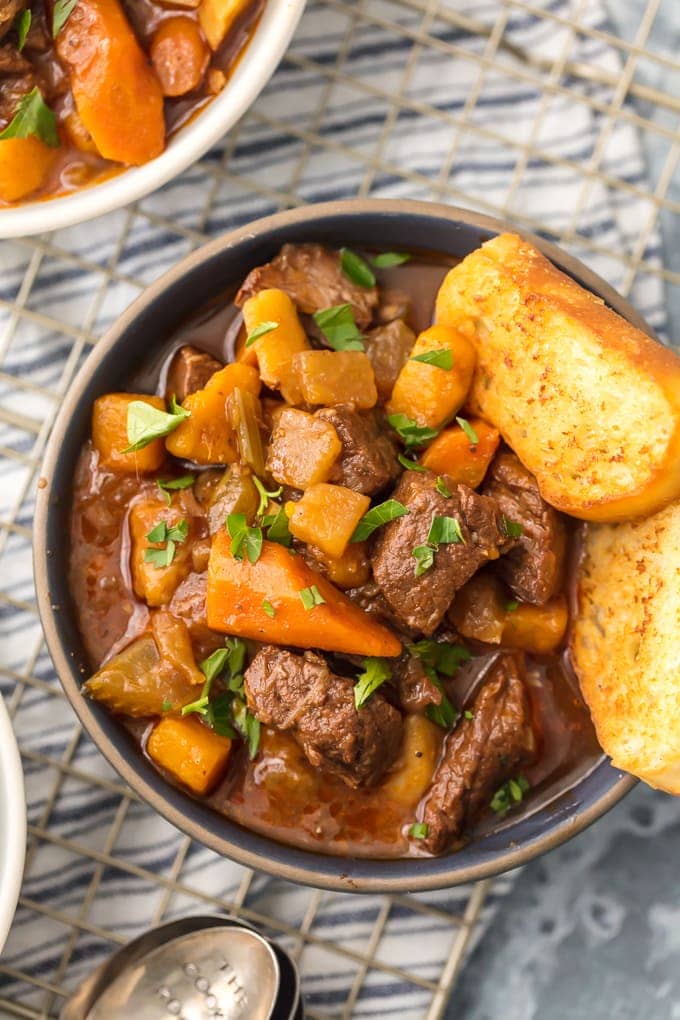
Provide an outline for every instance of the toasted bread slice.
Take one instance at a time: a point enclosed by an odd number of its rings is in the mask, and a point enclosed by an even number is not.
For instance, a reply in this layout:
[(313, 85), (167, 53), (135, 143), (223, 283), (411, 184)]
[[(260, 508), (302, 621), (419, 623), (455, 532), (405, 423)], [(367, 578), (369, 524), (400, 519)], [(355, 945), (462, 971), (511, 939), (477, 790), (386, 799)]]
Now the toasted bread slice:
[(436, 321), (455, 326), (475, 339), (478, 361), (469, 402), (470, 410), (495, 425), (529, 470), (535, 474), (544, 498), (560, 510), (583, 519), (604, 521), (627, 520), (653, 513), (680, 495), (680, 358), (617, 315), (601, 301), (555, 268), (537, 249), (514, 234), (503, 234), (485, 243), (449, 272), (438, 293)]
[(615, 765), (670, 793), (680, 794), (680, 500), (647, 519), (628, 524), (608, 525), (587, 525), (578, 590), (578, 611), (572, 627), (571, 646), (572, 660), (601, 743)]

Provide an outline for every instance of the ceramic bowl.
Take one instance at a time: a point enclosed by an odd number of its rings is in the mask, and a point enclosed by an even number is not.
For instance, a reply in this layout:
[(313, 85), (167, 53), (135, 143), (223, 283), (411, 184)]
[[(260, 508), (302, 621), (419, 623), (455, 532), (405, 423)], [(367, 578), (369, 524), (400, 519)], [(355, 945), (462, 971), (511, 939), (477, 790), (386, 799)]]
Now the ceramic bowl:
[(22, 767), (18, 748), (8, 712), (0, 696), (0, 954), (3, 948), (11, 925), (20, 891), (25, 857), (26, 831), (26, 808)]

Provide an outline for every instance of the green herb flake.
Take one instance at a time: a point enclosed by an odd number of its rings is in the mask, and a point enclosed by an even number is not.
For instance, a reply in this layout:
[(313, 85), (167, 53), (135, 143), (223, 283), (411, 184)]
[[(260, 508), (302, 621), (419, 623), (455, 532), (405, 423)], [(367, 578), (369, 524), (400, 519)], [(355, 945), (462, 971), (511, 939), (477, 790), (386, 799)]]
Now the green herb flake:
[(77, 5), (78, 0), (56, 0), (54, 7), (52, 26), (52, 37), (56, 38), (59, 33)]
[(392, 679), (392, 673), (387, 661), (383, 658), (377, 657), (370, 657), (363, 660), (362, 665), (364, 670), (358, 677), (354, 689), (354, 697), (356, 709), (360, 709), (383, 683)]
[(399, 463), (407, 470), (419, 472), (426, 472), (427, 468), (419, 464), (402, 453), (400, 453), (397, 458)]
[(269, 599), (265, 598), (262, 603), (262, 608), (269, 618), (274, 618), (276, 614), (276, 610)]
[(183, 490), (192, 486), (195, 480), (193, 475), (187, 475), (174, 479), (159, 479), (156, 483), (168, 506), (171, 504), (171, 492)]
[(366, 261), (360, 256), (348, 248), (341, 248), (341, 267), (342, 271), (348, 279), (362, 287), (369, 288), (375, 286), (376, 280), (375, 275)]
[(464, 663), (470, 660), (472, 656), (468, 649), (463, 646), (445, 642), (440, 642), (430, 639), (423, 639), (415, 643), (407, 645), (407, 651), (421, 659), (425, 665), (446, 676), (453, 676)]
[(232, 540), (230, 550), (235, 560), (242, 561), (245, 554), (251, 564), (256, 563), (261, 554), (263, 542), (263, 533), (261, 528), (248, 526), (245, 513), (231, 513), (226, 520), (226, 528)]
[(429, 831), (429, 827), (426, 823), (416, 822), (409, 827), (409, 835), (411, 838), (420, 840), (427, 838)]
[(461, 715), (444, 693), (441, 703), (438, 705), (432, 703), (426, 707), (425, 713), (428, 718), (436, 724), (447, 730), (451, 729)]
[(159, 521), (146, 536), (147, 540), (154, 543), (160, 543), (166, 541), (168, 536), (168, 532), (167, 523), (164, 521)]
[(235, 699), (233, 709), (233, 715), (234, 721), (238, 729), (248, 746), (249, 759), (253, 760), (256, 756), (259, 748), (261, 731), (260, 722), (247, 708), (244, 702), (239, 699)]
[(270, 500), (274, 500), (281, 495), (284, 487), (280, 486), (274, 490), (268, 491), (257, 476), (253, 476), (253, 481), (260, 497), (258, 506), (256, 516), (260, 517), (265, 514)]
[(17, 49), (21, 52), (25, 44), (32, 20), (32, 12), (30, 8), (27, 8), (19, 14), (15, 22), (15, 26), (17, 33), (18, 40), (17, 45)]
[(478, 434), (468, 420), (462, 417), (457, 416), (455, 420), (465, 434), (469, 441), (471, 446), (476, 446), (479, 442)]
[(37, 86), (19, 100), (13, 118), (0, 134), (0, 139), (36, 137), (50, 147), (57, 148), (60, 144), (56, 118), (53, 112), (46, 104)]
[(473, 720), (474, 718), (474, 714), (469, 710), (465, 710), (463, 714), (465, 719), (468, 720)]
[(208, 725), (219, 735), (235, 740), (237, 734), (233, 726), (232, 706), (233, 696), (229, 691), (223, 691), (211, 700), (203, 716)]
[(352, 304), (345, 303), (313, 313), (313, 318), (330, 346), (336, 351), (344, 351), (351, 350), (364, 351), (363, 336), (356, 325)]
[(461, 543), (466, 544), (459, 521), (456, 518), (447, 516), (434, 516), (427, 538), (428, 544), (437, 548), (440, 544)]
[(510, 779), (499, 788), (495, 793), (490, 803), (491, 809), (497, 814), (502, 817), (506, 814), (513, 808), (521, 803), (524, 797), (530, 790), (530, 785), (524, 776), (520, 775)]
[(144, 550), (144, 562), (152, 564), (157, 569), (169, 567), (175, 558), (176, 546), (174, 541), (168, 540), (163, 549), (148, 548)]
[(443, 370), (450, 371), (453, 367), (453, 356), (452, 351), (448, 348), (443, 348), (425, 352), (419, 355), (411, 357), (409, 360), (422, 363), (436, 367)]
[(282, 507), (274, 514), (265, 516), (262, 521), (262, 526), (266, 529), (268, 541), (276, 542), (290, 549), (292, 542), (292, 535), (289, 528), (289, 520), (284, 508)]
[(247, 348), (251, 346), (261, 337), (278, 328), (280, 324), (274, 321), (263, 321), (256, 326), (248, 336), (246, 340), (245, 347)]
[(365, 540), (378, 528), (398, 518), (409, 514), (409, 510), (397, 500), (389, 499), (368, 511), (360, 520), (351, 538), (350, 542), (357, 542)]
[(310, 611), (316, 606), (324, 604), (326, 601), (321, 594), (315, 584), (310, 587), (299, 590), (299, 595), (305, 610)]
[(515, 522), (503, 515), (502, 522), (503, 530), (506, 536), (513, 539), (519, 539), (523, 532), (523, 527), (521, 523)]
[(133, 401), (128, 405), (127, 414), (127, 435), (129, 446), (120, 452), (124, 454), (136, 452), (144, 448), (155, 440), (166, 436), (172, 432), (185, 420), (190, 417), (190, 412), (179, 406), (173, 396), (171, 403), (171, 413), (164, 412), (144, 401)]
[(427, 545), (416, 546), (412, 551), (412, 555), (416, 561), (416, 565), (414, 571), (416, 577), (420, 577), (434, 566), (434, 560), (435, 550)]
[(199, 668), (206, 678), (211, 684), (218, 675), (223, 672), (229, 661), (229, 648), (223, 647), (216, 650), (199, 664)]
[(438, 492), (446, 498), (451, 498), (452, 494), (450, 490), (445, 481), (443, 476), (438, 476), (436, 482), (435, 487)]
[(415, 420), (408, 418), (404, 413), (397, 413), (388, 416), (387, 420), (390, 425), (397, 433), (404, 443), (407, 449), (420, 447), (437, 436), (440, 430), (419, 426)]
[(167, 698), (163, 700), (161, 708), (163, 713), (166, 713), (172, 710), (174, 704)]
[(401, 265), (406, 263), (411, 260), (412, 256), (410, 254), (393, 252), (385, 252), (377, 255), (372, 259), (373, 264), (378, 268), (383, 269)]
[(510, 600), (505, 605), (505, 609), (508, 613), (512, 613), (516, 611), (519, 606), (519, 602), (515, 600)]

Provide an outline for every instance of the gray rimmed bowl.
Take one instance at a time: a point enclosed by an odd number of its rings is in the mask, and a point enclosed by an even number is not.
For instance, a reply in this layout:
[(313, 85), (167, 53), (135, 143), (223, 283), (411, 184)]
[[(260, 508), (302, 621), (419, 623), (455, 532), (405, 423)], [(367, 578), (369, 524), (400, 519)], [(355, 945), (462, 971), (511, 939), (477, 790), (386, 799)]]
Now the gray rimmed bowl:
[[(372, 200), (348, 200), (287, 211), (237, 229), (195, 251), (146, 290), (101, 339), (76, 378), (60, 410), (46, 452), (37, 496), (34, 529), (34, 566), (39, 609), (49, 649), (62, 684), (82, 724), (111, 765), (143, 800), (185, 833), (215, 851), (238, 862), (296, 882), (346, 891), (402, 893), (441, 888), (488, 877), (512, 869), (563, 843), (608, 811), (635, 785), (635, 779), (614, 769), (604, 755), (570, 790), (548, 806), (505, 823), (500, 830), (485, 834), (454, 854), (433, 858), (373, 860), (325, 855), (288, 846), (237, 825), (169, 783), (142, 756), (122, 726), (99, 705), (82, 697), (80, 687), (88, 669), (68, 584), (68, 531), (73, 472), (82, 443), (88, 438), (93, 400), (103, 393), (125, 388), (129, 379), (177, 329), (179, 323), (231, 285), (240, 281), (251, 268), (270, 259), (285, 242), (318, 241), (334, 246), (376, 246), (386, 250), (420, 249), (461, 258), (488, 239), (515, 226), (458, 208), (419, 202)], [(632, 307), (598, 276), (553, 245), (520, 231), (560, 268), (645, 332), (650, 330)]]

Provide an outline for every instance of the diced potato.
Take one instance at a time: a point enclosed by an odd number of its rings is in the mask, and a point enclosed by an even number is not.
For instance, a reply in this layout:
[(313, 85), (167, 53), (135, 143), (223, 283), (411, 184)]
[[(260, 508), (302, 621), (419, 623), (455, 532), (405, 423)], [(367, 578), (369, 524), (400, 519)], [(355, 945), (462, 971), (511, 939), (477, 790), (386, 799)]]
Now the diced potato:
[(147, 742), (146, 751), (153, 762), (198, 795), (205, 795), (213, 789), (224, 775), (228, 762), (232, 743), (230, 739), (219, 735), (199, 721), (195, 716), (163, 718), (155, 727)]
[[(472, 381), (476, 358), (475, 349), (471, 341), (455, 328), (435, 325), (420, 333), (408, 360), (399, 374), (387, 406), (388, 414), (403, 413), (422, 427), (439, 428), (451, 419), (463, 405)], [(432, 351), (449, 350), (452, 356), (452, 369), (447, 369), (412, 359)]]
[(377, 392), (373, 368), (367, 355), (360, 351), (327, 351), (313, 350), (294, 355), (292, 363), (298, 382), (303, 401), (311, 405), (336, 406), (342, 404), (351, 404), (360, 409), (368, 409), (374, 407), (377, 401)]
[(196, 664), (188, 628), (185, 622), (169, 612), (161, 610), (151, 614), (151, 630), (162, 660), (184, 677), (188, 685), (202, 685), (205, 677)]
[(233, 463), (237, 458), (237, 452), (234, 432), (227, 418), (226, 400), (237, 387), (256, 396), (260, 393), (260, 380), (256, 369), (251, 366), (232, 362), (211, 377), (204, 388), (188, 395), (181, 406), (191, 412), (191, 417), (185, 420), (166, 438), (166, 448), (174, 456), (201, 464)]
[(263, 323), (278, 323), (277, 327), (257, 338), (249, 347), (245, 347), (242, 353), (243, 360), (247, 362), (250, 351), (255, 355), (262, 380), (268, 387), (280, 390), (287, 402), (293, 404), (301, 402), (297, 380), (292, 368), (292, 359), (296, 353), (308, 350), (309, 344), (297, 314), (295, 306), (287, 292), (272, 288), (260, 291), (245, 301), (242, 311), (248, 337)]
[(289, 408), (280, 411), (270, 442), (267, 459), (267, 470), (278, 483), (302, 489), (326, 480), (342, 450), (342, 444), (333, 425), (301, 410)]
[(151, 562), (144, 562), (146, 549), (162, 549), (166, 543), (151, 543), (146, 536), (160, 522), (164, 521), (170, 527), (177, 524), (182, 518), (181, 510), (155, 500), (146, 500), (134, 504), (130, 510), (129, 523), (131, 542), (130, 564), (134, 591), (137, 596), (153, 607), (165, 605), (169, 602), (176, 588), (189, 573), (192, 565), (191, 552), (191, 521), (189, 521), (189, 537), (182, 543), (176, 543), (174, 557), (169, 565), (159, 567)]
[(164, 461), (165, 451), (162, 439), (155, 440), (142, 449), (131, 453), (121, 452), (130, 445), (127, 432), (127, 418), (129, 404), (135, 401), (145, 402), (158, 410), (165, 411), (166, 407), (162, 398), (146, 394), (112, 393), (97, 398), (94, 403), (92, 418), (92, 438), (102, 466), (117, 473), (134, 473), (141, 474), (158, 470)]
[(199, 9), (199, 22), (212, 50), (216, 51), (224, 40), (234, 23), (246, 9), (251, 0), (202, 0)]
[(343, 486), (320, 483), (307, 488), (302, 498), (297, 503), (290, 503), (285, 507), (289, 517), (289, 528), (294, 537), (302, 541), (316, 546), (329, 556), (337, 558), (342, 556), (359, 522), (370, 506), (370, 498)]
[(474, 489), (480, 485), (500, 443), (500, 435), (498, 430), (481, 419), (469, 418), (469, 424), (476, 433), (478, 441), (474, 445), (461, 427), (457, 425), (441, 432), (426, 449), (421, 458), (421, 464), (436, 474), (446, 474), (455, 484), (464, 484)]
[(12, 138), (0, 139), (0, 200), (11, 202), (24, 198), (40, 187), (45, 180), (54, 161), (57, 150), (48, 146), (35, 136), (24, 138)]
[(414, 809), (430, 786), (441, 748), (444, 733), (442, 729), (422, 714), (409, 714), (404, 720), (402, 748), (399, 756), (380, 788), (385, 797), (395, 801), (407, 809)]
[(112, 712), (136, 718), (142, 718), (162, 714), (169, 706), (176, 711), (196, 698), (196, 687), (189, 684), (183, 674), (163, 666), (158, 648), (151, 634), (147, 633), (138, 638), (102, 666), (82, 687), (85, 695), (103, 703)]
[(341, 588), (346, 589), (356, 588), (368, 582), (371, 575), (370, 561), (367, 552), (367, 546), (365, 542), (349, 543), (340, 557), (329, 556), (318, 547), (310, 546), (310, 551), (323, 571), (331, 582)]
[(512, 611), (507, 613), (502, 635), (502, 643), (536, 654), (546, 654), (555, 650), (560, 644), (564, 636), (568, 622), (568, 609), (566, 597), (559, 595), (542, 606), (537, 606), (521, 603)]
[(506, 608), (510, 598), (503, 584), (495, 575), (483, 572), (476, 575), (459, 590), (448, 612), (449, 619), (463, 636), (492, 644), (500, 644), (503, 638), (506, 619), (508, 614)]
[(247, 469), (243, 469), (239, 464), (232, 464), (224, 473), (221, 479), (213, 489), (209, 502), (208, 517), (209, 527), (211, 534), (225, 527), (227, 516), (232, 513), (245, 513), (248, 523), (252, 523), (258, 508), (260, 498), (251, 474)]
[(416, 341), (416, 334), (400, 319), (396, 319), (386, 324), (379, 326), (369, 333), (366, 348), (367, 355), (373, 367), (376, 385), (380, 399), (385, 401), (390, 397), (398, 376)]
[(318, 790), (321, 780), (318, 770), (310, 764), (301, 748), (289, 734), (264, 727), (261, 732), (260, 749), (261, 760), (258, 766), (258, 786), (262, 787), (273, 800), (298, 805), (300, 811), (318, 797)]

